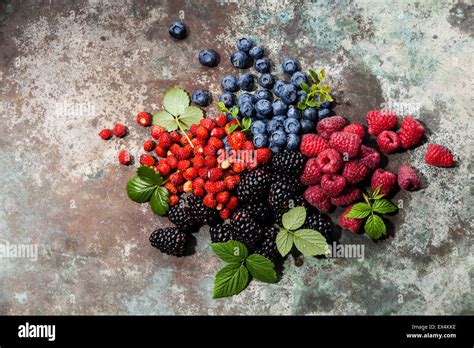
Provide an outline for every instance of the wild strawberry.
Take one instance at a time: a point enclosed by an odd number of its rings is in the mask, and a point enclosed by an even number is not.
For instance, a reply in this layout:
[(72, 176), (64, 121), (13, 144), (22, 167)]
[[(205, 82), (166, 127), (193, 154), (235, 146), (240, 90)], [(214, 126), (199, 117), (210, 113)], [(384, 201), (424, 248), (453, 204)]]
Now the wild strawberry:
[(175, 143), (176, 143), (180, 142), (181, 138), (181, 136), (179, 132), (178, 131), (174, 131), (169, 134), (172, 142)]
[(378, 187), (380, 187), (380, 193), (385, 194), (389, 194), (392, 190), (396, 184), (397, 179), (395, 174), (389, 171), (379, 168), (373, 173), (371, 180), (371, 190), (374, 191)]
[(191, 163), (189, 160), (180, 160), (177, 165), (177, 169), (183, 172), (188, 168), (190, 167)]
[(203, 203), (206, 207), (214, 209), (215, 208), (216, 208), (217, 203), (215, 199), (213, 194), (211, 193), (207, 193), (203, 200)]
[(216, 194), (216, 201), (220, 204), (225, 205), (228, 201), (230, 197), (230, 193), (227, 191), (223, 191)]
[(177, 195), (173, 194), (169, 196), (169, 204), (170, 206), (174, 206), (174, 205), (178, 204), (179, 201), (179, 197)]
[(204, 127), (203, 126), (199, 126), (196, 130), (196, 137), (198, 137), (200, 139), (207, 139), (209, 135), (209, 134), (208, 130)]
[(183, 173), (183, 177), (187, 180), (191, 180), (195, 179), (198, 175), (198, 170), (194, 168), (190, 167), (192, 168), (187, 168)]
[(366, 120), (368, 127), (368, 133), (373, 136), (377, 136), (383, 131), (392, 129), (396, 127), (398, 121), (397, 116), (390, 111), (386, 110), (373, 110), (368, 112), (366, 116)]
[(155, 163), (155, 158), (150, 155), (146, 154), (142, 154), (139, 161), (142, 166), (153, 166)]
[(124, 165), (128, 165), (131, 163), (132, 159), (131, 155), (126, 151), (125, 150), (121, 150), (118, 155), (118, 160), (120, 164)]
[(316, 157), (321, 152), (326, 149), (330, 148), (329, 142), (325, 139), (315, 134), (305, 134), (302, 138), (300, 146), (300, 151), (304, 156), (309, 157)]
[(211, 168), (208, 173), (208, 177), (210, 181), (211, 180), (215, 181), (219, 180), (223, 177), (223, 173), (221, 169), (219, 168)]
[(207, 129), (209, 131), (211, 131), (216, 125), (213, 119), (209, 118), (204, 118), (200, 120), (200, 125)]
[(220, 149), (224, 147), (224, 146), (223, 142), (219, 139), (215, 137), (210, 137), (208, 141), (208, 145), (211, 146), (212, 146), (217, 149)]
[(228, 176), (224, 178), (224, 180), (225, 186), (227, 190), (231, 190), (236, 187), (239, 181), (236, 177), (239, 177), (237, 176)]
[(164, 148), (159, 146), (156, 146), (155, 148), (155, 152), (158, 157), (165, 157), (167, 154), (167, 149)]
[(167, 164), (173, 169), (177, 168), (178, 160), (176, 157), (171, 155), (172, 156), (168, 156), (166, 159)]
[(175, 152), (176, 157), (180, 160), (182, 160), (189, 159), (193, 154), (193, 150), (190, 145), (187, 145), (179, 149)]
[(154, 125), (151, 127), (150, 134), (152, 137), (153, 138), (157, 140), (162, 133), (167, 131), (162, 126)]
[(159, 173), (159, 170), (158, 165), (154, 165), (156, 166), (152, 166), (152, 167), (156, 173)]
[(257, 158), (257, 162), (260, 163), (268, 163), (268, 162), (272, 156), (272, 152), (268, 149), (264, 147), (261, 148), (256, 150), (255, 151), (256, 155), (254, 156)]
[(331, 135), (335, 132), (341, 131), (345, 126), (346, 125), (346, 121), (343, 117), (339, 116), (331, 116), (333, 117), (329, 117), (325, 118), (317, 123), (317, 127), (318, 134), (322, 137), (326, 139), (329, 139)]
[(237, 130), (229, 134), (227, 138), (230, 146), (232, 149), (237, 150), (241, 149), (243, 144), (244, 144), (247, 139), (244, 133), (238, 130)]
[(143, 145), (143, 149), (148, 152), (153, 150), (155, 148), (156, 144), (153, 140), (147, 140)]
[(203, 147), (203, 153), (205, 156), (210, 155), (215, 156), (217, 152), (217, 148), (212, 145), (209, 144)]
[(247, 151), (253, 151), (255, 149), (254, 146), (253, 142), (249, 140), (248, 140), (244, 142), (241, 149)]
[(353, 123), (349, 125), (343, 128), (345, 129), (341, 130), (344, 132), (356, 134), (360, 136), (362, 138), (364, 137), (365, 133), (364, 127), (359, 123)]
[(231, 211), (235, 210), (237, 208), (238, 204), (238, 200), (236, 196), (231, 196), (229, 199), (227, 204), (226, 207), (228, 209)]
[(228, 219), (230, 217), (231, 211), (229, 209), (226, 208), (222, 209), (219, 213), (220, 217), (224, 220)]
[(232, 128), (236, 127), (232, 125), (237, 124), (238, 124), (237, 120), (233, 120), (229, 122), (225, 125), (224, 129), (227, 135), (229, 135), (231, 132), (231, 126)]
[[(189, 141), (193, 142), (192, 141), (193, 137), (194, 138), (191, 132), (187, 131), (189, 132), (186, 132), (186, 135), (183, 134), (178, 142), (183, 146), (189, 145)], [(187, 139), (189, 138), (190, 140)]]
[(202, 168), (198, 169), (198, 173), (199, 177), (200, 177), (206, 180), (208, 179), (208, 173), (209, 169), (204, 167), (205, 168)]
[(139, 112), (137, 116), (137, 122), (140, 126), (147, 127), (151, 125), (151, 116), (149, 113), (145, 112)]
[(179, 144), (175, 143), (174, 143), (169, 147), (168, 151), (175, 155), (176, 155), (176, 152), (182, 147)]
[(382, 152), (387, 154), (396, 151), (401, 146), (401, 142), (399, 137), (398, 134), (392, 131), (382, 131), (377, 137), (377, 143), (381, 151)]
[(178, 191), (175, 184), (174, 184), (170, 181), (169, 181), (165, 183), (164, 186), (169, 192), (171, 194), (176, 194)]
[(227, 116), (224, 114), (220, 114), (215, 118), (216, 124), (220, 127), (224, 127), (226, 125), (227, 121)]
[(205, 183), (205, 179), (204, 179), (201, 177), (196, 177), (193, 181), (193, 187), (199, 187), (204, 188)]
[(204, 152), (203, 147), (204, 146), (198, 145), (196, 146), (195, 146), (193, 150), (193, 154), (196, 156), (203, 155)]
[(350, 158), (356, 157), (359, 153), (362, 141), (362, 140), (358, 135), (351, 133), (340, 132), (336, 132), (331, 134), (329, 142), (332, 148), (338, 151), (343, 154), (346, 154)]
[(124, 137), (127, 133), (127, 128), (123, 124), (117, 123), (116, 123), (113, 129), (113, 133), (115, 137), (121, 138)]
[(242, 161), (234, 161), (236, 162), (232, 163), (232, 170), (236, 173), (240, 173), (244, 171), (245, 169), (245, 163)]
[(159, 135), (158, 140), (158, 146), (168, 149), (172, 144), (172, 140), (170, 136), (167, 132), (163, 132)]
[(177, 185), (181, 184), (184, 180), (184, 179), (181, 173), (177, 172), (170, 175), (170, 182), (171, 182), (176, 185)]
[(205, 195), (205, 192), (203, 188), (201, 187), (194, 187), (193, 185), (193, 191), (192, 191), (194, 196), (199, 197), (201, 197)]
[(342, 228), (346, 229), (355, 234), (359, 231), (364, 221), (364, 219), (347, 218), (346, 216), (352, 209), (353, 205), (351, 205), (347, 207), (347, 208), (342, 214), (339, 219), (339, 224)]
[(210, 134), (213, 137), (215, 137), (220, 139), (224, 137), (225, 137), (226, 134), (223, 128), (221, 128), (217, 127), (213, 129)]
[(217, 158), (214, 156), (207, 155), (206, 157), (205, 155), (205, 166), (208, 168), (212, 168), (216, 166), (217, 164)]
[(215, 193), (220, 192), (225, 190), (225, 185), (223, 180), (219, 181), (212, 181), (210, 180), (206, 182), (204, 187), (207, 193)]
[(158, 165), (158, 168), (159, 172), (162, 176), (166, 176), (170, 173), (171, 169), (169, 165), (165, 162), (164, 161), (160, 161)]
[(104, 129), (99, 132), (99, 136), (104, 140), (107, 140), (111, 138), (113, 134), (111, 130), (109, 129)]
[(205, 166), (205, 160), (203, 156), (196, 156), (190, 161), (193, 163), (193, 167), (197, 169), (201, 168)]
[(183, 188), (184, 188), (182, 184), (181, 185), (177, 185), (176, 187), (178, 192), (183, 192)]
[(423, 126), (417, 121), (412, 118), (413, 117), (406, 116), (403, 120), (398, 133), (403, 149), (408, 149), (413, 147), (417, 145), (420, 141), (424, 134), (425, 130)]
[(192, 181), (189, 180), (185, 182), (183, 186), (183, 191), (187, 193), (191, 193), (192, 191)]
[(425, 156), (425, 162), (428, 164), (439, 167), (450, 167), (454, 164), (454, 159), (453, 155), (450, 150), (443, 146), (438, 144), (429, 144)]

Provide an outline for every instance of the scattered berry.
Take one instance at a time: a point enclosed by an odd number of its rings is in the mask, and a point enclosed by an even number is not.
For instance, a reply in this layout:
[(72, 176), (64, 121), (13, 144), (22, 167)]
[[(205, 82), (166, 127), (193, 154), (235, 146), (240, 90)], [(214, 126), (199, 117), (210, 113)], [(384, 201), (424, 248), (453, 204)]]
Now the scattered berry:
[(181, 256), (184, 254), (187, 241), (187, 234), (178, 228), (176, 227), (168, 227), (161, 229), (155, 230), (151, 235), (149, 239), (152, 246), (159, 249), (162, 252), (171, 255), (177, 256)]
[(205, 48), (200, 51), (198, 55), (198, 59), (201, 64), (208, 67), (214, 67), (218, 65), (219, 61), (219, 56), (217, 52), (211, 49), (207, 48)]
[(168, 30), (169, 34), (174, 38), (178, 40), (184, 39), (186, 37), (187, 33), (186, 27), (184, 23), (180, 21), (174, 21), (169, 25)]
[(137, 122), (140, 126), (147, 127), (151, 125), (151, 120), (152, 122), (151, 116), (149, 113), (145, 112), (140, 112), (137, 116)]
[(111, 138), (113, 134), (111, 130), (109, 129), (104, 129), (99, 132), (99, 136), (104, 140), (107, 140)]
[(401, 144), (404, 149), (408, 149), (413, 147), (417, 145), (420, 141), (425, 131), (423, 126), (417, 121), (412, 118), (413, 117), (406, 116), (403, 120), (398, 134), (400, 138)]
[(450, 150), (443, 146), (438, 144), (429, 144), (425, 156), (425, 162), (428, 164), (439, 167), (450, 167), (454, 164), (454, 159), (453, 155)]
[(120, 164), (124, 165), (128, 165), (131, 164), (132, 158), (130, 154), (126, 151), (125, 150), (121, 150), (118, 155), (118, 159)]
[(346, 218), (346, 216), (352, 209), (353, 205), (351, 205), (347, 207), (347, 208), (342, 214), (339, 219), (339, 224), (342, 228), (346, 229), (355, 234), (358, 233), (365, 219)]
[(398, 184), (400, 188), (408, 191), (412, 191), (416, 190), (420, 188), (421, 184), (420, 178), (417, 172), (413, 167), (408, 164), (401, 164), (398, 168), (397, 174), (398, 178)]
[(148, 151), (147, 152), (151, 151), (155, 148), (156, 144), (153, 140), (149, 140), (145, 141), (145, 142), (143, 146), (144, 151)]
[(123, 124), (117, 123), (116, 123), (113, 129), (113, 133), (115, 137), (120, 138), (124, 137), (127, 133), (127, 128)]
[(397, 116), (391, 112), (387, 110), (373, 110), (368, 112), (366, 116), (366, 120), (368, 127), (368, 133), (373, 136), (377, 136), (383, 131), (392, 129), (396, 127), (397, 123)]
[(193, 91), (192, 96), (192, 102), (197, 105), (203, 107), (209, 106), (212, 100), (212, 97), (209, 91), (205, 90), (198, 89), (198, 90)]

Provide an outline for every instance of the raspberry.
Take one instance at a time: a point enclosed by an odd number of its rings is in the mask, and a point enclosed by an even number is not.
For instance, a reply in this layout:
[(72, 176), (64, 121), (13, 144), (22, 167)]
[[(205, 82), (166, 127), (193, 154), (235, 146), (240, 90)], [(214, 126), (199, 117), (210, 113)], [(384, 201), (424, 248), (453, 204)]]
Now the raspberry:
[(204, 127), (202, 126), (198, 126), (198, 128), (196, 130), (196, 137), (200, 139), (207, 139), (209, 135), (209, 134), (208, 130)]
[(172, 140), (170, 136), (167, 132), (163, 132), (159, 135), (158, 140), (158, 146), (168, 149), (172, 144)]
[(203, 188), (201, 187), (193, 187), (193, 191), (192, 191), (194, 196), (199, 197), (201, 197), (205, 195), (205, 192)]
[(308, 188), (304, 193), (304, 197), (308, 203), (323, 212), (327, 213), (331, 207), (331, 203), (330, 199), (325, 192), (319, 185), (315, 185)]
[(409, 191), (413, 191), (419, 189), (421, 184), (420, 179), (418, 174), (415, 169), (408, 164), (401, 164), (398, 168), (398, 184), (400, 188)]
[(160, 162), (158, 166), (158, 170), (159, 172), (162, 176), (166, 176), (170, 173), (171, 169), (169, 165), (165, 162), (161, 161)]
[(178, 160), (175, 156), (168, 156), (166, 159), (167, 164), (172, 168), (172, 169), (177, 168)]
[(359, 161), (355, 160), (352, 160), (345, 163), (342, 175), (349, 183), (353, 184), (357, 183), (361, 181), (366, 177), (369, 172), (369, 170), (364, 164)]
[(319, 135), (325, 139), (329, 139), (332, 133), (337, 132), (342, 130), (346, 124), (346, 120), (343, 117), (339, 116), (331, 116), (333, 117), (328, 117), (324, 119), (319, 122), (318, 123), (316, 128)]
[(126, 151), (125, 150), (121, 150), (118, 155), (118, 159), (119, 163), (123, 165), (127, 165), (131, 164), (132, 158), (130, 154)]
[(229, 134), (227, 138), (230, 146), (233, 150), (237, 150), (241, 149), (243, 144), (247, 141), (247, 139), (244, 133), (238, 130), (237, 130)]
[(220, 149), (224, 147), (224, 146), (223, 142), (219, 139), (215, 137), (210, 137), (208, 141), (208, 145), (214, 147), (216, 149)]
[(363, 126), (359, 123), (354, 123), (345, 127), (342, 131), (344, 132), (356, 134), (360, 136), (362, 139), (365, 135), (365, 131)]
[(165, 157), (167, 154), (167, 149), (164, 148), (159, 146), (156, 146), (155, 148), (155, 152), (158, 157)]
[(203, 203), (206, 207), (211, 208), (216, 208), (217, 203), (215, 199), (213, 194), (211, 193), (206, 194), (206, 195), (203, 200)]
[(107, 140), (111, 138), (113, 134), (111, 130), (109, 129), (104, 129), (99, 132), (99, 136), (104, 140)]
[(139, 112), (137, 116), (137, 122), (140, 126), (147, 127), (151, 125), (151, 116), (149, 113), (145, 112)]
[(203, 178), (203, 179), (207, 180), (208, 176), (208, 169), (206, 168), (200, 168), (199, 170), (198, 168), (198, 173), (199, 177)]
[(157, 140), (162, 133), (167, 131), (162, 126), (154, 125), (151, 127), (150, 134), (152, 137), (153, 138)]
[(238, 124), (237, 120), (233, 120), (229, 122), (225, 125), (224, 129), (227, 135), (231, 134), (231, 127), (236, 127), (232, 125), (237, 124)]
[(169, 196), (169, 205), (172, 206), (176, 205), (179, 201), (179, 197), (178, 196), (173, 194)]
[(338, 172), (342, 165), (342, 158), (341, 154), (337, 151), (333, 149), (326, 149), (319, 154), (316, 159), (319, 166), (322, 172), (327, 173), (334, 173)]
[(190, 158), (193, 154), (193, 150), (190, 145), (186, 145), (185, 147), (180, 148), (175, 151), (175, 154), (179, 161), (180, 160), (185, 160)]
[(397, 133), (396, 133), (392, 131), (383, 131), (378, 135), (377, 139), (377, 143), (381, 151), (382, 152), (387, 154), (396, 151), (401, 145), (400, 139)]
[(227, 191), (223, 191), (216, 194), (216, 201), (220, 204), (225, 205), (228, 201), (230, 197), (230, 193)]
[(350, 133), (342, 132), (336, 132), (331, 135), (329, 142), (332, 148), (338, 151), (343, 154), (347, 154), (348, 158), (352, 158), (357, 156), (360, 150), (362, 139), (358, 135)]
[(205, 156), (209, 155), (213, 156), (216, 155), (217, 151), (217, 148), (216, 148), (212, 145), (209, 144), (203, 147), (203, 153)]
[(311, 158), (306, 162), (302, 175), (300, 176), (300, 180), (302, 184), (309, 186), (315, 185), (320, 183), (323, 173), (320, 168), (317, 161), (317, 158)]
[(177, 169), (183, 172), (188, 168), (190, 167), (191, 163), (190, 161), (186, 160), (180, 160), (177, 165)]
[(205, 162), (205, 166), (208, 168), (212, 168), (216, 166), (217, 164), (217, 158), (214, 156), (208, 155), (204, 157)]
[(200, 156), (196, 156), (190, 161), (193, 163), (193, 167), (197, 169), (201, 168), (205, 166), (205, 161), (204, 157)]
[(425, 162), (428, 164), (439, 167), (450, 167), (453, 165), (454, 161), (453, 155), (450, 150), (443, 146), (438, 144), (429, 144), (425, 156)]
[(237, 176), (228, 176), (224, 178), (224, 181), (225, 187), (227, 190), (231, 190), (236, 187), (239, 181), (237, 178), (239, 177)]
[(267, 148), (260, 148), (255, 150), (256, 152), (256, 158), (258, 163), (268, 163), (272, 156), (272, 152)]
[(127, 133), (127, 128), (123, 124), (117, 123), (116, 123), (113, 129), (113, 133), (115, 137), (121, 138), (124, 137)]
[(217, 127), (213, 129), (210, 134), (212, 136), (210, 137), (215, 137), (220, 139), (224, 137), (225, 137), (226, 134), (223, 128), (219, 128)]
[(219, 114), (215, 119), (216, 123), (219, 127), (223, 127), (225, 126), (227, 122), (227, 118), (225, 114)]
[(425, 132), (424, 127), (417, 121), (411, 117), (407, 116), (403, 120), (400, 129), (398, 133), (403, 149), (408, 149), (413, 147), (418, 144)]
[(366, 116), (366, 120), (368, 127), (368, 133), (373, 136), (378, 136), (381, 132), (385, 130), (389, 130), (395, 128), (397, 124), (397, 116), (391, 112), (387, 110), (373, 110), (368, 112)]
[(182, 183), (183, 183), (184, 179), (181, 173), (174, 173), (170, 175), (170, 182), (174, 184), (174, 185), (178, 185)]
[(363, 145), (361, 145), (361, 157), (359, 160), (362, 164), (366, 165), (370, 170), (375, 170), (378, 166), (380, 162), (380, 154), (374, 149), (370, 147)]
[(219, 180), (223, 177), (223, 173), (221, 169), (219, 168), (211, 168), (208, 173), (208, 177), (210, 181), (211, 180), (215, 181)]
[(181, 140), (181, 136), (179, 132), (178, 131), (174, 131), (170, 133), (169, 133), (171, 140), (174, 143), (179, 143)]
[(153, 156), (146, 154), (142, 154), (139, 161), (141, 165), (146, 166), (154, 166), (155, 164), (155, 160)]
[(307, 157), (315, 157), (322, 151), (326, 149), (330, 148), (329, 142), (325, 139), (317, 135), (313, 134), (305, 134), (302, 138), (300, 148), (300, 152)]
[(359, 188), (355, 187), (346, 186), (346, 187), (341, 193), (339, 196), (331, 198), (331, 202), (333, 205), (340, 206), (346, 206), (351, 204), (355, 202), (361, 198), (361, 192)]
[(364, 219), (347, 218), (345, 217), (351, 210), (353, 206), (354, 205), (351, 205), (347, 207), (347, 208), (342, 214), (339, 219), (339, 225), (343, 228), (347, 229), (351, 232), (357, 234), (360, 229), (364, 220)]
[(220, 192), (225, 190), (225, 185), (223, 180), (219, 181), (212, 181), (210, 180), (205, 183), (204, 188), (208, 193), (215, 193)]
[(379, 168), (373, 173), (371, 181), (371, 190), (374, 191), (378, 187), (380, 187), (380, 193), (385, 194), (389, 194), (392, 189), (396, 183), (396, 175), (389, 171)]
[(343, 176), (336, 174), (324, 174), (321, 179), (321, 187), (324, 191), (329, 197), (336, 197), (342, 192), (346, 185), (346, 180)]
[(235, 210), (237, 208), (238, 204), (238, 198), (235, 196), (231, 196), (226, 206), (227, 209), (231, 211)]
[(177, 193), (177, 189), (175, 185), (171, 182), (169, 181), (165, 183), (164, 186), (169, 192), (171, 194), (175, 194)]
[(214, 128), (215, 128), (215, 123), (213, 119), (209, 118), (204, 118), (200, 120), (200, 125), (204, 127), (205, 128), (210, 131)]
[(153, 150), (155, 148), (156, 144), (153, 140), (149, 140), (145, 141), (145, 142), (143, 146), (143, 149), (148, 152)]

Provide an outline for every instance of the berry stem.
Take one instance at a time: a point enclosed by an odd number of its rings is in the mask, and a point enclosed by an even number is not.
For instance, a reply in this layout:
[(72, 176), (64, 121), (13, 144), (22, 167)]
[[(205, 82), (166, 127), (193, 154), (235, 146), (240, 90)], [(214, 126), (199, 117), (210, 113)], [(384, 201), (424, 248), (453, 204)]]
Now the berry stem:
[(185, 136), (188, 142), (193, 149), (194, 149), (194, 146), (184, 129), (182, 127), (180, 121), (179, 123), (179, 119), (176, 119), (176, 122), (178, 127)]

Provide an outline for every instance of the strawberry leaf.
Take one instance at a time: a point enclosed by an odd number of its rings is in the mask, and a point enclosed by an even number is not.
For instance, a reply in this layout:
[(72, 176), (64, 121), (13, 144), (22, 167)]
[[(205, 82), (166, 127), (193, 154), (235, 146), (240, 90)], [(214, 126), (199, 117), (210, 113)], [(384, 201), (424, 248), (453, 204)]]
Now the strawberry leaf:
[(178, 116), (184, 112), (185, 108), (189, 106), (190, 102), (188, 94), (182, 89), (178, 87), (175, 87), (168, 90), (165, 94), (163, 100), (163, 105), (164, 109), (174, 116)]
[(153, 212), (158, 215), (162, 216), (166, 215), (169, 209), (169, 193), (167, 189), (163, 187), (158, 187), (153, 193), (150, 200), (150, 205)]
[(193, 106), (189, 106), (184, 109), (184, 110), (182, 114), (178, 117), (178, 121), (179, 121), (183, 129), (186, 130), (190, 128), (192, 124), (199, 124), (200, 121), (203, 117), (203, 112), (200, 108)]
[(140, 166), (137, 170), (137, 174), (139, 177), (146, 178), (150, 179), (155, 185), (160, 186), (163, 184), (163, 180), (160, 174), (158, 173), (152, 168), (148, 166)]
[(163, 110), (158, 112), (153, 115), (153, 123), (154, 125), (158, 125), (163, 127), (168, 131), (173, 131), (177, 129), (178, 125), (175, 117), (166, 111), (167, 110)]
[(130, 199), (138, 203), (144, 203), (149, 201), (157, 187), (153, 180), (149, 178), (145, 177), (136, 176), (128, 181), (126, 188), (127, 193)]

